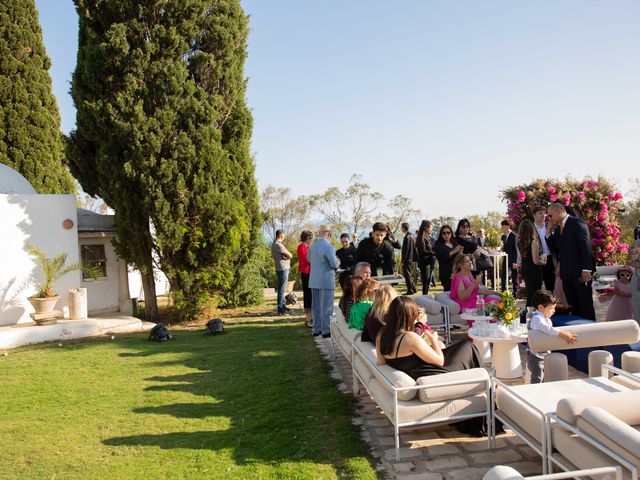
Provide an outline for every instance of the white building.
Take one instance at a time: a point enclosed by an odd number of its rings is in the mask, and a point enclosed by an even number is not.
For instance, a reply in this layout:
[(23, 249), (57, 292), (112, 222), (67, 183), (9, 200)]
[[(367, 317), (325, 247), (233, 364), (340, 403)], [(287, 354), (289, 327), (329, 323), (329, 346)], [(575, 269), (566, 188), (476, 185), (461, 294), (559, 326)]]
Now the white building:
[[(35, 245), (49, 257), (66, 252), (68, 262), (84, 261), (100, 268), (102, 273), (98, 279), (85, 279), (80, 271), (69, 272), (56, 283), (55, 290), (61, 297), (56, 308), (67, 312), (67, 289), (72, 288), (87, 287), (88, 310), (90, 315), (112, 312), (131, 314), (133, 307), (132, 299), (141, 296), (139, 272), (130, 272), (125, 262), (118, 258), (111, 243), (116, 234), (113, 216), (99, 214), (77, 208), (74, 195), (39, 195), (24, 177), (5, 165), (0, 163), (0, 265), (0, 326), (31, 322), (29, 315), (33, 310), (27, 298), (35, 293), (32, 279), (42, 279), (42, 273), (35, 259), (27, 253), (27, 245)], [(165, 277), (161, 275), (156, 290), (160, 295), (168, 292)]]

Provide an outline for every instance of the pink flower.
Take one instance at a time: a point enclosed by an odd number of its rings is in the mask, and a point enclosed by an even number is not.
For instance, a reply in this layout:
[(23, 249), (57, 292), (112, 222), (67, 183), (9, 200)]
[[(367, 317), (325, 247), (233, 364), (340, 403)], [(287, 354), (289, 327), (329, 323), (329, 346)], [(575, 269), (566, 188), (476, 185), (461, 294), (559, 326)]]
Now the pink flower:
[(548, 192), (551, 194), (555, 194), (557, 191), (555, 187), (551, 186), (548, 187)]
[(598, 214), (597, 218), (598, 222), (603, 223), (605, 220), (605, 215), (601, 213), (599, 214)]
[[(577, 193), (576, 196), (579, 200), (584, 200), (586, 196), (584, 192), (582, 191), (581, 191)], [(586, 208), (588, 208), (587, 206)]]
[(629, 248), (629, 245), (625, 243), (620, 243), (616, 246), (618, 247), (618, 251), (623, 252), (628, 252)]
[(609, 195), (609, 198), (613, 201), (618, 201), (622, 199), (623, 197), (621, 193), (620, 192), (616, 192), (614, 193)]
[(557, 200), (557, 195), (555, 193), (551, 193), (549, 196), (549, 197), (551, 201), (552, 202), (556, 202)]
[(563, 203), (565, 206), (569, 205), (570, 201), (571, 201), (571, 197), (570, 193), (566, 193), (564, 196), (564, 200)]
[(519, 191), (518, 194), (518, 198), (517, 202), (520, 203), (521, 203), (526, 199), (526, 195), (524, 191)]

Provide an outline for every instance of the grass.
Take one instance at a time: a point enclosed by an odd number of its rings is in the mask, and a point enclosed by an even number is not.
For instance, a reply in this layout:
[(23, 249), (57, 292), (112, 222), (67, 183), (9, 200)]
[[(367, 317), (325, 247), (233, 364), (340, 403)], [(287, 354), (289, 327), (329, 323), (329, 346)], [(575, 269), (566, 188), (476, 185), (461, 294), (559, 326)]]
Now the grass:
[(307, 329), (298, 318), (274, 319), (267, 316), (243, 317), (241, 312), (227, 326), (225, 335), (204, 337), (202, 329), (173, 329), (176, 340), (160, 344), (149, 342), (143, 334), (122, 335), (112, 339), (84, 340), (17, 349), (0, 358), (0, 437), (0, 479), (135, 478), (293, 479), (376, 478), (357, 428), (351, 423), (355, 400), (338, 392)]

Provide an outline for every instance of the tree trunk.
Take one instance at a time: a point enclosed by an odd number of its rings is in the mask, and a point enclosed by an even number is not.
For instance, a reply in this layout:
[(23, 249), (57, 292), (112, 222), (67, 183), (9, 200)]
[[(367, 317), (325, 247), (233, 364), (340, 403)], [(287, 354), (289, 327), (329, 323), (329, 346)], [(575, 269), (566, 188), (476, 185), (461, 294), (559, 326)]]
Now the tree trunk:
[(151, 259), (150, 257), (146, 268), (140, 270), (145, 300), (145, 320), (151, 322), (156, 322), (158, 315), (157, 299), (155, 287), (155, 281), (153, 271), (151, 264)]

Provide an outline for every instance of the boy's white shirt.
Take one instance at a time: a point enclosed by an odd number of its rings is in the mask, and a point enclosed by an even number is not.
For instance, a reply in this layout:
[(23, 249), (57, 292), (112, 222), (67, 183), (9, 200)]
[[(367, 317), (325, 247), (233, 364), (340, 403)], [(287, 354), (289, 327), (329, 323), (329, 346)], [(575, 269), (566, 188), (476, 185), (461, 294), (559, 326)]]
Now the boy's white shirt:
[(530, 329), (542, 331), (544, 333), (554, 336), (558, 336), (560, 332), (557, 328), (553, 326), (552, 321), (548, 318), (545, 317), (543, 313), (538, 310), (532, 316), (529, 327)]

